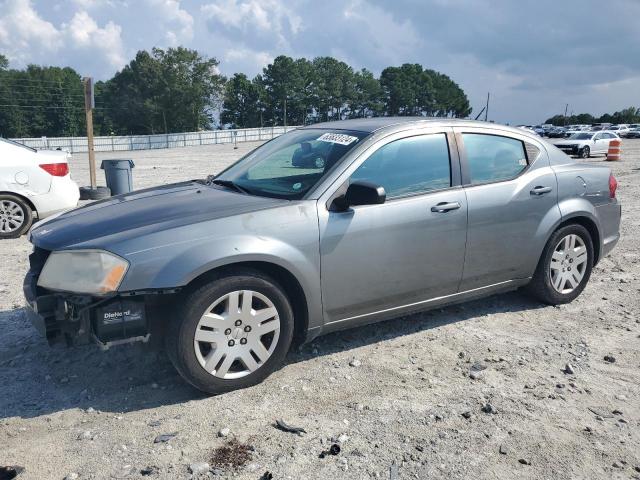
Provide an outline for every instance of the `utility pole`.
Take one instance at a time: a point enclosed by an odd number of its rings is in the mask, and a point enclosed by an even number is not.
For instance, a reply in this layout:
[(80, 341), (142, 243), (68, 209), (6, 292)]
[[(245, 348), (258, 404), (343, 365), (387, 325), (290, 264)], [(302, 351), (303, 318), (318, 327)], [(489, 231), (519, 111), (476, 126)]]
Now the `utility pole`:
[(565, 107), (564, 118), (564, 125), (566, 125), (567, 121), (567, 116), (568, 106), (568, 102)]
[(490, 92), (487, 93), (487, 98), (485, 110), (485, 123), (488, 119), (489, 103), (490, 96)]
[(287, 100), (285, 96), (284, 103), (284, 123), (285, 131), (286, 133), (287, 121)]
[(83, 78), (84, 92), (85, 109), (87, 133), (89, 164), (91, 189), (95, 190), (97, 185), (96, 180), (96, 172), (95, 157), (93, 133), (93, 117), (92, 112), (95, 106), (92, 78), (90, 77)]

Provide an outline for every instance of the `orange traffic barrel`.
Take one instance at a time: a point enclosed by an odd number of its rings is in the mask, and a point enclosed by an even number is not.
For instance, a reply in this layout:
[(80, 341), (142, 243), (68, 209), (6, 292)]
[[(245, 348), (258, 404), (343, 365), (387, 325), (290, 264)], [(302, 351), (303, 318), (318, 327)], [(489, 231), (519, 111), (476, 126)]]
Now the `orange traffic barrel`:
[(620, 139), (614, 139), (609, 142), (609, 146), (608, 151), (606, 155), (606, 160), (612, 161), (616, 160), (620, 160), (621, 156), (621, 143), (622, 143)]

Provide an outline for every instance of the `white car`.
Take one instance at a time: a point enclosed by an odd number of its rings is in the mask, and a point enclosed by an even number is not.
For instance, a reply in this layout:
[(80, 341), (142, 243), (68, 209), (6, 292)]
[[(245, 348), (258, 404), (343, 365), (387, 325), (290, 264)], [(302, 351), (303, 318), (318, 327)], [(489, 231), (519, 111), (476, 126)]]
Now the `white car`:
[(70, 177), (68, 162), (70, 156), (66, 151), (50, 150), (37, 150), (12, 141), (0, 138), (0, 239), (13, 238), (18, 237), (28, 231), (35, 218), (41, 219), (61, 211), (77, 206), (79, 198), (79, 187)]
[(622, 125), (615, 125), (611, 127), (608, 129), (610, 132), (614, 132), (616, 134), (620, 137), (624, 137), (628, 132), (630, 129), (628, 125), (620, 124)]
[(577, 132), (566, 138), (554, 143), (555, 146), (569, 155), (578, 156), (582, 158), (587, 158), (594, 154), (606, 154), (608, 150), (610, 140), (619, 139), (618, 135), (609, 131), (601, 131), (599, 132)]

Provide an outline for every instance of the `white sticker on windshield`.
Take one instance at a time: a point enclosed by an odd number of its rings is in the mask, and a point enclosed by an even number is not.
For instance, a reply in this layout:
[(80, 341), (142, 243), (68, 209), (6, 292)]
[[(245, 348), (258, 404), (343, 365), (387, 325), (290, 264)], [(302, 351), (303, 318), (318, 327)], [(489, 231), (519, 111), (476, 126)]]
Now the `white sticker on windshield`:
[(344, 134), (332, 133), (326, 133), (322, 135), (316, 140), (320, 141), (332, 143), (336, 143), (342, 145), (349, 145), (359, 139), (356, 137)]

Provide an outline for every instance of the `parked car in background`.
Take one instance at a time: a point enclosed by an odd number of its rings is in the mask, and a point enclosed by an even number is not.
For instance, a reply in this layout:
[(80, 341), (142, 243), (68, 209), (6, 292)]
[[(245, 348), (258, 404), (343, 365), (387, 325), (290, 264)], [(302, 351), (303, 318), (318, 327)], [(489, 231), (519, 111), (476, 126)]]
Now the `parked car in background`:
[(555, 127), (547, 131), (546, 136), (549, 138), (563, 138), (568, 130), (563, 127)]
[(610, 127), (609, 126), (608, 131), (613, 132), (619, 136), (620, 137), (624, 137), (629, 130), (629, 129), (628, 125), (614, 125)]
[(20, 236), (30, 228), (35, 218), (42, 219), (52, 214), (77, 206), (79, 198), (79, 190), (77, 184), (70, 177), (68, 163), (70, 156), (67, 152), (56, 150), (37, 150), (12, 141), (0, 138), (0, 239), (13, 238)]
[(541, 125), (537, 125), (533, 127), (532, 128), (532, 129), (536, 134), (540, 136), (544, 136), (545, 132), (545, 130)]
[(636, 127), (638, 128), (633, 128), (629, 130), (626, 134), (626, 138), (632, 139), (639, 138), (640, 138), (640, 127)]
[(619, 138), (614, 132), (601, 131), (599, 132), (578, 132), (573, 134), (569, 137), (560, 141), (554, 143), (555, 146), (569, 155), (578, 156), (582, 158), (587, 158), (595, 154), (606, 154), (608, 150), (610, 141)]
[[(291, 131), (261, 146), (217, 176), (139, 191), (94, 203), (36, 225), (29, 236), (34, 248), (24, 285), (29, 317), (50, 343), (63, 338), (71, 345), (95, 341), (104, 347), (156, 337), (164, 339), (171, 362), (188, 382), (207, 393), (219, 393), (256, 384), (278, 368), (293, 342), (310, 341), (318, 335), (524, 287), (542, 302), (556, 305), (573, 301), (587, 285), (593, 266), (613, 248), (619, 238), (620, 206), (616, 199), (616, 181), (607, 165), (577, 164), (552, 145), (525, 130), (468, 120), (381, 117), (318, 124)], [(312, 162), (306, 169), (292, 166), (298, 150), (321, 152), (324, 162)]]

